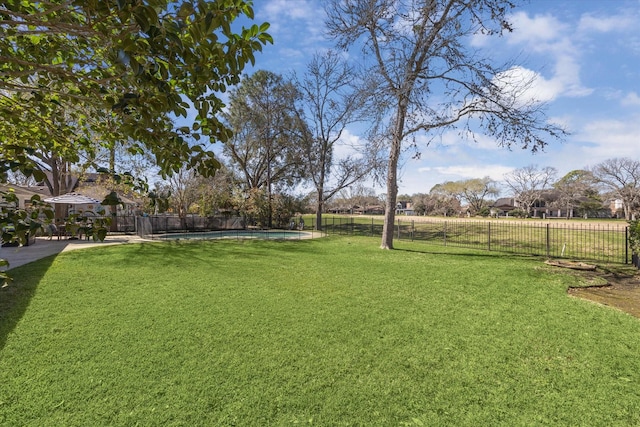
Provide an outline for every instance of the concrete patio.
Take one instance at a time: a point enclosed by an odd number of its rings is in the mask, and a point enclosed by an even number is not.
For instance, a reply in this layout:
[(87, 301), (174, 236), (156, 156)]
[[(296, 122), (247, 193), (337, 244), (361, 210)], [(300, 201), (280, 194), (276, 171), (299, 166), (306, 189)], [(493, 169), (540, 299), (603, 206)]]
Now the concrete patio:
[(91, 240), (85, 240), (81, 239), (75, 240), (67, 240), (69, 239), (57, 240), (55, 237), (52, 241), (47, 237), (37, 237), (35, 243), (28, 246), (18, 247), (0, 247), (0, 259), (5, 259), (9, 261), (9, 269), (17, 267), (48, 256), (67, 251), (89, 248), (90, 247), (143, 242), (145, 240), (136, 235), (120, 235), (116, 234), (107, 236), (104, 242), (95, 242)]

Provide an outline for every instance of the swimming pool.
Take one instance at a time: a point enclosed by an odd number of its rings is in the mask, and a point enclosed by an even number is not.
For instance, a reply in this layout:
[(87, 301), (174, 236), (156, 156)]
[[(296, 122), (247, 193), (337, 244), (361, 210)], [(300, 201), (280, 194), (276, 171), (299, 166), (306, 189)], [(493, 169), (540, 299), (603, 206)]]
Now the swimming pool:
[(275, 240), (291, 240), (306, 239), (314, 237), (313, 232), (303, 231), (269, 230), (223, 230), (221, 231), (199, 232), (177, 233), (171, 233), (153, 236), (154, 239), (163, 240), (179, 240), (183, 239), (187, 240), (226, 239), (252, 239)]

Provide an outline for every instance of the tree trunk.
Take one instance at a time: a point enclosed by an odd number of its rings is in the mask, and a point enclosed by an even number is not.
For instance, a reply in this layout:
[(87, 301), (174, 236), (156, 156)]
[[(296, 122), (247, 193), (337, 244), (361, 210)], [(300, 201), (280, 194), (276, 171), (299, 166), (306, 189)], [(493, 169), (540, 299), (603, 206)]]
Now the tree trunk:
[(268, 209), (267, 228), (271, 229), (272, 227), (273, 212), (272, 201), (272, 193), (271, 170), (271, 146), (269, 145), (267, 149), (267, 199)]
[(397, 170), (399, 158), (401, 153), (402, 137), (402, 130), (404, 121), (403, 116), (399, 116), (398, 123), (395, 130), (390, 150), (386, 183), (387, 189), (387, 193), (385, 205), (385, 217), (382, 236), (381, 249), (393, 249), (395, 212), (398, 188), (397, 183)]
[(629, 204), (626, 203), (626, 201), (623, 201), (623, 210), (625, 218), (627, 221), (631, 220), (631, 210)]
[(401, 96), (396, 113), (395, 124), (392, 135), (392, 139), (389, 156), (386, 185), (387, 185), (387, 195), (385, 205), (385, 217), (382, 236), (381, 249), (393, 249), (395, 212), (398, 188), (397, 183), (398, 163), (401, 152), (404, 129), (405, 118), (407, 113), (408, 99), (406, 96)]
[[(47, 177), (46, 181), (48, 188), (52, 196), (60, 196), (72, 190), (72, 180), (69, 179), (67, 172), (67, 164), (55, 156), (53, 156), (45, 162), (48, 164), (51, 170), (51, 176), (50, 181)], [(54, 214), (55, 222), (59, 224), (64, 223), (64, 222), (68, 216), (69, 209), (69, 205), (57, 203), (54, 207)]]
[(324, 202), (323, 201), (323, 197), (324, 197), (322, 188), (318, 188), (318, 197), (316, 207), (316, 230), (321, 230), (322, 228), (322, 215)]
[[(109, 211), (111, 219), (110, 230), (112, 232), (118, 232), (117, 215), (117, 205), (113, 205), (109, 207)], [(111, 173), (115, 173), (115, 142), (110, 148), (109, 159), (109, 166)], [(111, 191), (115, 191), (115, 186), (111, 186)], [(111, 177), (109, 182), (113, 182)]]

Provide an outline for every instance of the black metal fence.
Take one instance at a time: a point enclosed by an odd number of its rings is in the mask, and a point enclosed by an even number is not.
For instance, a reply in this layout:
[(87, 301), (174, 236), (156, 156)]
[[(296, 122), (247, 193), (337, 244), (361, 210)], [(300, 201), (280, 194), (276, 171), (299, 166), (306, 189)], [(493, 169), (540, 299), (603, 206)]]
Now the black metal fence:
[(305, 223), (299, 224), (289, 229), (269, 229), (247, 226), (247, 221), (241, 217), (203, 217), (192, 215), (183, 218), (173, 215), (159, 215), (157, 216), (138, 216), (134, 218), (135, 233), (141, 237), (162, 240), (187, 239), (206, 239), (229, 238), (241, 239), (250, 238), (270, 240), (294, 239), (304, 239), (322, 236), (324, 233), (315, 233), (312, 228), (305, 229)]
[(191, 215), (181, 218), (176, 215), (158, 215), (156, 216), (138, 217), (138, 222), (137, 231), (141, 228), (139, 225), (142, 219), (147, 222), (152, 234), (179, 232), (197, 232), (217, 230), (240, 230), (245, 229), (245, 221), (239, 217), (203, 217), (196, 215)]
[[(394, 231), (396, 238), (402, 240), (422, 241), (442, 245), (503, 252), (580, 260), (586, 260), (610, 263), (629, 263), (631, 255), (628, 249), (628, 227), (623, 223), (584, 223), (512, 221), (508, 220), (446, 220), (425, 218), (418, 221), (397, 219)], [(323, 230), (329, 234), (342, 234), (372, 236), (382, 236), (383, 218), (376, 218), (327, 216), (323, 218)]]
[[(422, 241), (441, 245), (519, 254), (611, 263), (631, 263), (628, 239), (628, 226), (624, 222), (596, 223), (553, 221), (480, 220), (453, 219), (449, 220), (422, 218), (418, 220), (406, 220), (401, 218), (396, 220), (394, 228), (395, 238), (401, 240)], [(240, 230), (247, 229), (241, 217), (200, 217), (192, 214), (182, 220), (173, 214), (144, 217), (118, 217), (118, 231), (149, 235), (161, 233), (221, 230)], [(322, 233), (370, 236), (382, 236), (383, 217), (369, 217), (324, 215), (322, 219)], [(314, 216), (304, 216), (304, 231), (313, 230), (316, 222)]]
[(245, 224), (242, 218), (236, 217), (203, 217), (196, 215), (188, 215), (184, 218), (180, 218), (176, 215), (168, 215), (134, 216), (118, 215), (115, 219), (115, 224), (112, 230), (123, 233), (130, 233), (141, 234), (140, 220), (144, 217), (144, 222), (148, 224), (143, 233), (150, 234), (181, 232), (195, 232), (202, 231), (239, 229), (240, 230), (245, 228)]
[(132, 215), (119, 215), (113, 218), (112, 221), (115, 221), (114, 229), (119, 232), (126, 233), (136, 233), (136, 217)]

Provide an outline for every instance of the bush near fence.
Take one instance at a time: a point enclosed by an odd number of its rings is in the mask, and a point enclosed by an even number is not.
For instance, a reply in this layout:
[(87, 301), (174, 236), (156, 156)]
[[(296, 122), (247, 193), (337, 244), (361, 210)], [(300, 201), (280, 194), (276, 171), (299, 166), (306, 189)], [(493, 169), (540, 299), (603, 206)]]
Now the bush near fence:
[[(629, 263), (630, 257), (628, 242), (628, 227), (620, 223), (603, 224), (595, 223), (540, 222), (500, 220), (446, 220), (425, 218), (418, 221), (397, 219), (394, 232), (397, 239), (404, 240), (421, 241), (443, 245), (555, 258), (597, 261), (609, 263)], [(372, 236), (382, 236), (383, 218), (323, 216), (323, 229), (329, 234), (342, 234)]]

